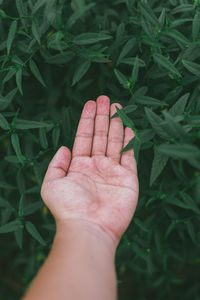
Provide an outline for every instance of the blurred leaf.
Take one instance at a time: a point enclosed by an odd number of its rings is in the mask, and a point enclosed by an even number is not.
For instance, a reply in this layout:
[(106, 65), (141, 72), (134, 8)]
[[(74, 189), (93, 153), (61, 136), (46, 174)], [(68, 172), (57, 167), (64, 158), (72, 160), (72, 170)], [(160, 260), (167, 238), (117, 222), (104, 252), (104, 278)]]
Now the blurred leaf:
[(193, 74), (199, 77), (200, 77), (200, 64), (195, 63), (184, 59), (182, 59), (182, 62), (185, 68)]
[(112, 36), (108, 35), (98, 34), (100, 33), (87, 32), (89, 33), (83, 33), (77, 36), (73, 39), (73, 43), (77, 44), (78, 45), (86, 45), (100, 42), (105, 40), (112, 39)]
[(150, 6), (146, 3), (139, 2), (138, 6), (142, 14), (148, 21), (159, 27), (160, 25), (160, 24), (153, 11)]
[(22, 68), (20, 68), (16, 73), (16, 83), (19, 90), (21, 94), (22, 95), (23, 95), (22, 86)]
[(96, 3), (91, 3), (89, 4), (84, 7), (82, 7), (71, 15), (68, 20), (66, 25), (68, 30), (74, 25), (77, 21), (78, 20), (84, 15), (85, 15), (86, 12), (96, 5)]
[(91, 61), (87, 60), (88, 61), (85, 61), (76, 69), (73, 77), (72, 84), (71, 86), (74, 86), (77, 82), (81, 81), (80, 80), (86, 73), (87, 72), (91, 65)]
[(35, 201), (37, 202), (26, 204), (24, 207), (24, 216), (28, 216), (28, 215), (32, 214), (42, 208), (43, 205), (41, 201)]
[(45, 87), (47, 87), (42, 78), (39, 70), (37, 66), (33, 60), (30, 60), (29, 65), (32, 72), (38, 81)]
[(17, 22), (15, 19), (11, 24), (9, 30), (7, 42), (7, 52), (8, 56), (10, 54), (10, 50), (15, 36), (17, 27)]
[(34, 121), (19, 119), (19, 117), (16, 121), (15, 126), (15, 128), (23, 130), (29, 129), (40, 128), (49, 127), (52, 125), (44, 122), (35, 121), (33, 120)]
[(24, 194), (22, 194), (20, 198), (19, 206), (18, 213), (19, 217), (23, 217), (24, 215)]
[(45, 149), (49, 148), (48, 147), (48, 142), (46, 134), (46, 132), (45, 128), (40, 128), (39, 131), (39, 138), (41, 146)]
[(20, 225), (20, 221), (19, 220), (15, 220), (13, 221), (12, 221), (4, 225), (0, 226), (0, 233), (7, 233), (12, 232), (17, 229)]
[(158, 151), (162, 153), (170, 156), (174, 158), (191, 159), (189, 158), (199, 157), (200, 155), (200, 150), (196, 146), (189, 144), (162, 144), (158, 146)]
[(59, 127), (55, 127), (52, 132), (52, 139), (54, 148), (58, 147), (59, 137), (60, 139), (60, 132), (61, 134), (60, 129)]
[(3, 115), (3, 114), (0, 113), (0, 127), (5, 130), (9, 130), (10, 127), (9, 124), (6, 119)]
[(192, 25), (192, 35), (193, 41), (196, 41), (198, 38), (200, 30), (200, 10), (196, 10)]
[(19, 141), (18, 135), (15, 133), (14, 132), (11, 136), (11, 141), (14, 149), (16, 153), (18, 159), (22, 165), (24, 165), (24, 161), (25, 157), (22, 154), (20, 146)]
[(40, 234), (37, 230), (33, 223), (29, 222), (31, 221), (26, 221), (25, 223), (25, 227), (28, 233), (41, 244), (44, 246), (46, 246), (46, 242), (44, 240), (41, 236)]
[(146, 232), (150, 232), (150, 230), (144, 226), (143, 222), (138, 218), (136, 218), (138, 217), (134, 218), (134, 223), (141, 229)]
[(131, 80), (132, 80), (134, 84), (136, 83), (138, 78), (139, 64), (139, 59), (137, 55), (135, 61), (131, 76)]
[(36, 20), (33, 20), (32, 25), (32, 31), (33, 35), (40, 46), (41, 43), (40, 40), (40, 34), (38, 24)]
[(14, 233), (17, 244), (18, 245), (20, 249), (22, 249), (23, 235), (23, 224), (22, 226), (21, 224), (22, 228), (20, 227), (14, 231)]

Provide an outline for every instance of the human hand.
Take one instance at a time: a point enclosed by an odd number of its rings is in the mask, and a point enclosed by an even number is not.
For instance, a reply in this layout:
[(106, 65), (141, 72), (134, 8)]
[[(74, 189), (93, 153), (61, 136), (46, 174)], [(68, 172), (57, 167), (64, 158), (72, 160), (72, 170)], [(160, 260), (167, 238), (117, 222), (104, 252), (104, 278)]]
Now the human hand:
[(96, 225), (104, 231), (114, 242), (117, 246), (122, 235), (127, 229), (134, 214), (138, 200), (139, 186), (137, 172), (137, 167), (134, 155), (133, 149), (120, 154), (120, 152), (129, 142), (134, 136), (133, 132), (129, 127), (124, 130), (122, 121), (118, 116), (109, 121), (109, 117), (116, 113), (115, 104), (121, 109), (122, 107), (119, 103), (115, 103), (110, 106), (110, 99), (106, 96), (99, 96), (96, 101), (88, 101), (85, 105), (80, 119), (72, 152), (67, 147), (61, 146), (51, 161), (46, 172), (41, 189), (41, 197), (55, 218), (57, 224), (62, 223), (66, 223), (71, 220), (87, 221), (92, 226)]

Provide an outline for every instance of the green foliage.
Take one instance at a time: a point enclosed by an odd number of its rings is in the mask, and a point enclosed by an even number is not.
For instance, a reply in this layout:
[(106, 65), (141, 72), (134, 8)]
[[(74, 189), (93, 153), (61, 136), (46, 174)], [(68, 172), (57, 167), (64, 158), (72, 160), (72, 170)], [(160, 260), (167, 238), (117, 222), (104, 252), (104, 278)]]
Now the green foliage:
[(1, 248), (1, 280), (0, 293), (2, 299), (19, 299), (27, 288), (47, 256), (52, 244), (55, 231), (55, 222), (50, 212), (45, 206), (40, 196), (40, 188), (49, 162), (59, 147), (66, 145), (72, 150), (77, 127), (82, 109), (86, 101), (96, 98), (100, 95), (108, 95), (113, 103), (119, 102), (123, 107), (111, 119), (119, 115), (124, 125), (134, 130), (135, 136), (121, 153), (133, 148), (137, 162), (140, 187), (139, 201), (135, 215), (128, 229), (121, 239), (116, 255), (116, 264), (118, 279), (119, 299), (189, 300), (199, 299), (200, 289), (199, 283), (200, 271), (200, 231), (199, 227), (200, 215), (200, 1), (178, 0), (163, 1), (125, 0), (108, 1), (104, 0), (93, 2), (86, 0), (40, 0), (36, 1), (14, 0), (0, 0), (0, 147), (1, 151), (0, 172), (0, 196), (1, 218), (0, 228)]

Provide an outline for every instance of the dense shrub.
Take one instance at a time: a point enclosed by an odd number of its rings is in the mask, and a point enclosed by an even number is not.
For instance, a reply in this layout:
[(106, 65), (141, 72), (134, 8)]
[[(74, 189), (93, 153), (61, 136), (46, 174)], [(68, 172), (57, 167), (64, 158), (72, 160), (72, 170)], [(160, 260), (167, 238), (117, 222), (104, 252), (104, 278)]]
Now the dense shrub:
[(19, 299), (31, 282), (50, 250), (55, 232), (55, 221), (40, 197), (41, 184), (49, 162), (59, 147), (65, 145), (72, 149), (76, 131), (82, 109), (85, 102), (104, 94), (110, 96), (111, 104), (118, 101), (124, 109), (117, 113), (122, 119), (124, 124), (134, 128), (138, 136), (127, 147), (133, 147), (137, 158), (140, 187), (139, 203), (134, 217), (128, 229), (121, 239), (116, 255), (116, 266), (118, 278), (119, 299), (127, 300), (136, 299), (185, 299), (199, 299), (200, 291), (199, 279), (200, 275), (200, 130), (200, 1), (178, 0), (160, 1), (118, 0), (114, 1), (64, 0), (0, 0), (0, 145), (1, 153), (0, 170), (1, 242), (0, 299)]

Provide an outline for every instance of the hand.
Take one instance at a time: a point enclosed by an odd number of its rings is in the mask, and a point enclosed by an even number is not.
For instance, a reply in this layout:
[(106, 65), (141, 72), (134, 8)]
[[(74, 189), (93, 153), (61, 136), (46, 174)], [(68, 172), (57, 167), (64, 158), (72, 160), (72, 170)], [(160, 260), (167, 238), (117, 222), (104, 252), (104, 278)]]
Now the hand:
[(59, 149), (49, 164), (41, 189), (41, 196), (55, 218), (57, 223), (66, 223), (73, 218), (80, 221), (83, 220), (89, 222), (92, 226), (96, 225), (104, 231), (114, 242), (117, 246), (122, 235), (127, 229), (134, 214), (138, 200), (139, 188), (136, 163), (132, 149), (121, 154), (119, 153), (135, 135), (130, 128), (126, 128), (124, 133), (123, 123), (119, 117), (115, 117), (109, 121), (109, 117), (116, 113), (115, 104), (121, 109), (121, 105), (117, 103), (112, 104), (110, 109), (110, 99), (106, 96), (99, 96), (96, 101), (89, 101), (85, 104), (78, 127), (72, 153), (67, 147), (63, 146)]

